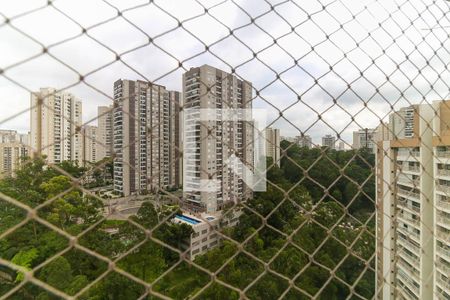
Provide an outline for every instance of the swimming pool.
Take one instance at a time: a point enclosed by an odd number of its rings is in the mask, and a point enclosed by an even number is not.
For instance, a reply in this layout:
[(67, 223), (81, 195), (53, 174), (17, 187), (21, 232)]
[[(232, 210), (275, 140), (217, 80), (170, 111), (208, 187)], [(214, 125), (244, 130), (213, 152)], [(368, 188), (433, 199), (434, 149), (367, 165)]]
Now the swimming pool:
[(184, 215), (176, 215), (175, 218), (186, 222), (190, 224), (195, 225), (200, 223), (202, 222), (193, 218), (188, 217)]

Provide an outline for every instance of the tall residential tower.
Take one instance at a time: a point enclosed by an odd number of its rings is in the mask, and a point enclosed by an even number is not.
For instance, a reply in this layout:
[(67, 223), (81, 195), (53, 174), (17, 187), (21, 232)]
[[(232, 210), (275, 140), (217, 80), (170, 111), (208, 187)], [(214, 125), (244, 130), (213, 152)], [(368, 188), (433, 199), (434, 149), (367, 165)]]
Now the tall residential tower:
[(30, 146), (36, 155), (46, 155), (48, 163), (57, 163), (68, 160), (71, 161), (76, 161), (81, 165), (83, 164), (82, 149), (82, 138), (79, 131), (82, 121), (82, 102), (72, 94), (65, 92), (60, 92), (53, 88), (41, 88), (40, 91), (31, 93), (31, 137)]
[(96, 150), (97, 160), (101, 160), (106, 157), (111, 157), (113, 150), (113, 106), (98, 106), (98, 126), (97, 137)]
[(280, 129), (279, 129), (268, 127), (265, 131), (266, 147), (266, 151), (267, 157), (271, 157), (273, 161), (274, 164), (278, 165), (279, 168), (280, 166), (280, 159), (281, 161), (280, 152)]
[[(251, 113), (252, 103), (252, 84), (233, 75), (208, 65), (191, 69), (183, 75), (184, 113), (184, 162), (184, 198), (186, 206), (192, 210), (214, 212), (222, 209), (226, 203), (244, 201), (252, 196), (252, 190), (244, 183), (245, 170), (252, 170), (254, 166), (253, 141), (254, 127), (250, 120), (251, 116), (240, 119), (239, 114), (244, 110)], [(227, 163), (231, 156), (238, 159), (243, 163), (233, 170)], [(236, 119), (232, 120), (226, 118), (230, 111)], [(204, 111), (209, 111), (209, 117), (205, 119)], [(205, 187), (204, 182), (213, 183), (210, 187)]]
[(124, 195), (137, 194), (169, 188), (178, 187), (180, 183), (179, 156), (179, 113), (180, 93), (168, 90), (163, 86), (143, 81), (119, 80), (114, 83), (114, 97), (116, 104), (113, 114), (113, 149), (116, 155), (114, 159), (114, 191)]
[(389, 135), (383, 134), (385, 140), (377, 142), (376, 169), (377, 201), (377, 254), (376, 267), (377, 299), (450, 299), (450, 275), (450, 197), (450, 133), (448, 129), (450, 124), (450, 101), (441, 101), (430, 104), (416, 105), (401, 109), (390, 116)]

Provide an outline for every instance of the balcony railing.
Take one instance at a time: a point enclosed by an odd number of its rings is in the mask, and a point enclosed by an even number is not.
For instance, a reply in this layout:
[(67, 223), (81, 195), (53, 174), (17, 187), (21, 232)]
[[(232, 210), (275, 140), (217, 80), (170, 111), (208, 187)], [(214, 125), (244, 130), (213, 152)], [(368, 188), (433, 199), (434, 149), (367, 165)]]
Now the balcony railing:
[(436, 217), (437, 221), (438, 222), (439, 222), (446, 225), (450, 225), (450, 218), (438, 214)]
[(450, 209), (450, 201), (439, 199), (438, 198), (437, 203), (436, 201), (438, 207), (441, 208), (446, 209)]
[(403, 170), (415, 172), (420, 172), (420, 167), (418, 166), (405, 166), (404, 165)]
[(405, 215), (403, 214), (399, 214), (398, 217), (399, 217), (406, 221), (410, 223), (412, 223), (416, 225), (420, 225), (420, 219), (415, 219), (409, 218)]
[(413, 180), (405, 178), (399, 178), (398, 181), (398, 183), (402, 184), (406, 184), (410, 185), (419, 186), (420, 184), (420, 179), (415, 179)]
[(398, 189), (398, 193), (405, 196), (410, 197), (412, 197), (418, 199), (420, 198), (420, 194), (412, 191), (402, 190), (404, 189)]
[(415, 279), (419, 281), (420, 279), (420, 272), (416, 269), (415, 268), (410, 266), (405, 262), (404, 263), (401, 259), (397, 262), (399, 262), (399, 266), (404, 269), (408, 271), (408, 273), (412, 274), (412, 275)]
[(438, 169), (437, 172), (438, 175), (449, 176), (450, 176), (450, 170), (448, 169)]
[[(398, 240), (401, 244), (406, 245), (406, 246), (409, 250), (414, 249), (414, 251), (420, 251), (420, 247), (414, 244), (410, 241), (409, 240), (404, 238), (400, 236), (398, 236)], [(415, 258), (411, 256), (409, 257), (415, 262), (419, 263), (419, 259)], [(406, 255), (410, 255), (405, 252), (404, 253)]]
[(445, 185), (441, 185), (439, 183), (436, 187), (437, 190), (440, 191), (447, 193), (450, 193), (450, 186)]
[(437, 268), (439, 271), (441, 273), (445, 275), (450, 274), (450, 267), (445, 265), (446, 264), (442, 263), (438, 262), (437, 264)]
[(415, 281), (410, 278), (403, 270), (398, 270), (398, 272), (397, 273), (400, 278), (406, 285), (409, 288), (413, 291), (417, 293), (419, 293), (419, 288), (414, 285), (414, 283)]
[(420, 155), (420, 151), (399, 151), (398, 154), (398, 156), (405, 157), (419, 157)]
[(437, 252), (441, 254), (446, 256), (446, 257), (450, 258), (450, 249), (447, 248), (447, 249), (439, 245), (436, 245)]
[(437, 157), (450, 158), (450, 151), (436, 151), (436, 155)]
[(399, 200), (398, 205), (398, 206), (410, 209), (411, 210), (418, 212), (420, 212), (420, 207), (415, 206), (408, 204), (408, 202), (404, 201), (406, 202), (400, 202)]
[(446, 290), (450, 290), (450, 284), (447, 279), (447, 282), (442, 279), (438, 277), (437, 280), (438, 285), (439, 285)]
[(443, 239), (447, 242), (450, 235), (450, 234), (442, 231), (443, 230), (438, 229), (436, 232), (436, 234), (439, 238)]

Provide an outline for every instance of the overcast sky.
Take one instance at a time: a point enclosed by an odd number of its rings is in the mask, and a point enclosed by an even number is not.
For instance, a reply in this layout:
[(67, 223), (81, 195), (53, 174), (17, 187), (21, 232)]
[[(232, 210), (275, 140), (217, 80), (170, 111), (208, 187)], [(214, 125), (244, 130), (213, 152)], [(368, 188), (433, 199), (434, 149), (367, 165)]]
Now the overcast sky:
[[(372, 1), (339, 0), (265, 1), (261, 0), (209, 1), (172, 0), (158, 1), (108, 0), (54, 0), (52, 6), (46, 6), (47, 1), (11, 0), (0, 0), (0, 69), (7, 70), (0, 77), (0, 128), (16, 129), (25, 132), (29, 130), (29, 92), (44, 87), (65, 88), (83, 100), (83, 121), (87, 122), (96, 118), (97, 106), (111, 104), (113, 82), (119, 78), (150, 80), (181, 92), (181, 74), (191, 67), (207, 64), (229, 71), (233, 68), (237, 75), (253, 83), (260, 96), (255, 98), (254, 107), (267, 108), (275, 127), (280, 128), (283, 136), (299, 136), (300, 130), (312, 136), (315, 143), (319, 143), (322, 135), (340, 133), (347, 143), (351, 143), (351, 134), (354, 129), (375, 127), (391, 110), (391, 104), (396, 108), (409, 104), (449, 98), (450, 26), (449, 3), (443, 0), (386, 0)], [(34, 12), (14, 18), (36, 8)], [(48, 47), (48, 53), (43, 53), (43, 47)], [(85, 83), (80, 81), (80, 74), (84, 77)], [(280, 118), (280, 111), (287, 120)], [(13, 19), (7, 24), (5, 18)]]

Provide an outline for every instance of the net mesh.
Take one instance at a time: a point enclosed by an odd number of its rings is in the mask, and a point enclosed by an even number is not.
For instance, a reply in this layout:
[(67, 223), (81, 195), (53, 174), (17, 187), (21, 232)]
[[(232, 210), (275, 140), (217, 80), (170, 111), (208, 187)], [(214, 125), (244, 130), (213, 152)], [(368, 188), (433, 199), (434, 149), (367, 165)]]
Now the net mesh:
[[(417, 300), (427, 294), (442, 300), (449, 297), (449, 214), (446, 140), (443, 133), (448, 127), (444, 112), (446, 105), (421, 108), (435, 100), (447, 100), (449, 92), (449, 3), (440, 0), (388, 1), (251, 1), (55, 1), (28, 3), (5, 1), (0, 9), (0, 38), (5, 46), (0, 61), (0, 90), (3, 101), (1, 127), (23, 127), (22, 121), (35, 109), (56, 110), (43, 99), (67, 90), (83, 99), (84, 124), (64, 115), (61, 122), (75, 128), (66, 138), (67, 143), (74, 138), (93, 141), (101, 148), (108, 148), (87, 128), (100, 117), (91, 112), (97, 105), (110, 105), (103, 115), (117, 112), (117, 100), (112, 92), (114, 81), (123, 78), (166, 86), (171, 90), (181, 90), (181, 76), (192, 67), (210, 64), (252, 84), (252, 106), (268, 110), (268, 126), (280, 128), (282, 136), (290, 136), (274, 146), (281, 152), (278, 160), (267, 160), (267, 192), (253, 192), (253, 199), (224, 206), (221, 222), (239, 220), (237, 226), (218, 226), (200, 216), (207, 225), (207, 239), (219, 237), (219, 245), (191, 260), (190, 227), (174, 225), (174, 218), (186, 204), (182, 201), (182, 191), (157, 187), (147, 194), (115, 197), (104, 191), (112, 182), (114, 161), (122, 151), (140, 143), (140, 138), (115, 150), (109, 157), (81, 168), (70, 163), (53, 163), (37, 158), (29, 158), (21, 163), (15, 176), (3, 178), (0, 185), (0, 299), (371, 299), (387, 296)], [(416, 144), (398, 138), (396, 146), (386, 146), (384, 135), (396, 135), (395, 120), (406, 122), (411, 119), (420, 129), (411, 128)], [(312, 135), (313, 140), (330, 133), (342, 145), (340, 151), (324, 147), (300, 147), (299, 142)], [(351, 150), (352, 133), (359, 130), (369, 140), (358, 150)], [(30, 106), (29, 97), (40, 88), (51, 85), (56, 89)], [(387, 177), (388, 163), (400, 169), (394, 179)], [(164, 136), (153, 137), (151, 129), (161, 125), (156, 120), (148, 130), (147, 136), (163, 141)], [(178, 153), (171, 164), (178, 165), (182, 146), (172, 144)], [(123, 160), (133, 172), (142, 172), (136, 166)], [(429, 210), (419, 206), (417, 202), (430, 203)], [(122, 110), (131, 119), (139, 118), (131, 112)], [(42, 151), (56, 144), (39, 145)], [(394, 206), (386, 208), (390, 194)], [(412, 107), (410, 112), (398, 111), (402, 107)], [(419, 249), (420, 257), (410, 249)], [(379, 128), (373, 134), (368, 128)], [(424, 263), (429, 256), (432, 264)]]

